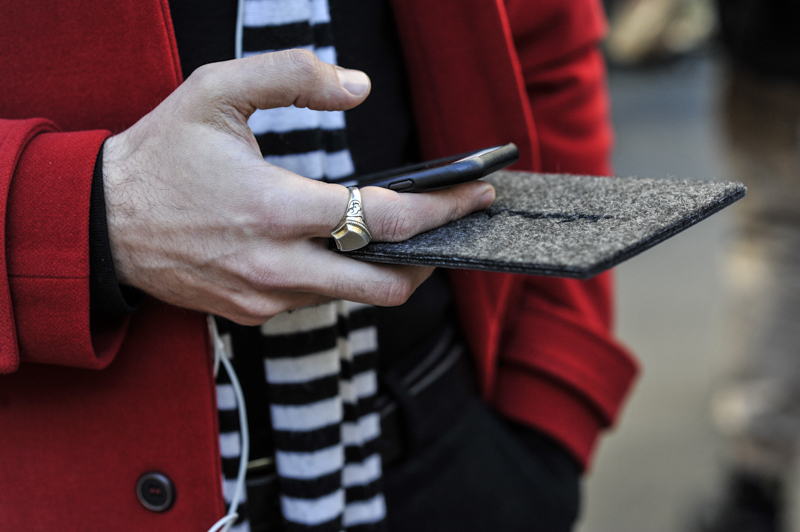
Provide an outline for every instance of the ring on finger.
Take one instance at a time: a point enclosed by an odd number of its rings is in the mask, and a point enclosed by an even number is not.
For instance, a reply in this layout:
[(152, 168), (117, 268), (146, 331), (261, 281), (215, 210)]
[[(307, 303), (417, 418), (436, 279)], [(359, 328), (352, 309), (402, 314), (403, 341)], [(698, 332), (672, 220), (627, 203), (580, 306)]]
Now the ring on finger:
[(336, 243), (337, 247), (340, 251), (351, 251), (359, 249), (369, 244), (372, 238), (371, 234), (365, 223), (364, 214), (360, 191), (357, 187), (348, 187), (350, 194), (348, 204), (344, 216), (331, 233)]

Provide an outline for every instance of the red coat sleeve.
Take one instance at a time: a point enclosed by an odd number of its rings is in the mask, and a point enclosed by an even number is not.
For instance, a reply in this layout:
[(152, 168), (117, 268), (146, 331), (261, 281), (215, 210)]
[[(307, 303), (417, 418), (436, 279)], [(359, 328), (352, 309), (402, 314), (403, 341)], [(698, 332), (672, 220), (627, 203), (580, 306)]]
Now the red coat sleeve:
[(0, 96), (0, 196), (0, 373), (14, 372), (21, 360), (100, 369), (111, 361), (125, 333), (125, 323), (115, 325), (112, 330), (89, 330), (89, 291), (88, 222), (92, 174), (99, 148), (112, 131), (121, 131), (146, 114), (178, 86), (181, 76), (167, 0), (121, 0), (111, 3), (98, 0), (60, 3), (58, 10), (46, 3), (4, 3), (0, 23), (0, 76), (4, 80)]
[(15, 371), (20, 361), (47, 363), (100, 369), (109, 363), (124, 334), (124, 325), (111, 332), (90, 331), (89, 314), (89, 297), (88, 217), (93, 169), (99, 148), (109, 133), (103, 130), (62, 133), (51, 122), (41, 119), (0, 120), (0, 207), (2, 211), (0, 236), (4, 241), (0, 251), (0, 373)]
[[(537, 427), (563, 443), (584, 463), (588, 463), (600, 431), (614, 422), (637, 371), (636, 363), (613, 336), (613, 301), (611, 272), (586, 281), (529, 276), (522, 283), (524, 289), (516, 310), (509, 312), (509, 324), (505, 332), (492, 402), (505, 415)], [(536, 126), (542, 171), (603, 175), (610, 173), (609, 158), (612, 142), (604, 63), (597, 44), (606, 27), (600, 2), (586, 1), (541, 0), (533, 14), (528, 1), (506, 0), (506, 8)]]

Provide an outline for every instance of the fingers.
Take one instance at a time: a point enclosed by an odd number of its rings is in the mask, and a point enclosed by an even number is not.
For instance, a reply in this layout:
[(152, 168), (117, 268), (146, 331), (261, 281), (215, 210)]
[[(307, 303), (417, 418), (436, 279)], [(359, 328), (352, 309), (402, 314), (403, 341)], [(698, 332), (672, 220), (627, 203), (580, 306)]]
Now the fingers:
[(330, 251), (319, 245), (310, 243), (302, 249), (303, 260), (296, 262), (290, 278), (284, 279), (283, 289), (277, 291), (269, 283), (259, 287), (257, 283), (250, 285), (254, 289), (239, 291), (231, 295), (223, 310), (218, 307), (213, 311), (243, 325), (257, 325), (282, 312), (339, 299), (381, 306), (395, 306), (403, 304), (423, 281), (435, 270), (431, 267), (376, 264), (357, 261)]
[(381, 264), (358, 261), (327, 250), (320, 250), (320, 252), (307, 254), (307, 258), (298, 274), (298, 279), (303, 279), (296, 289), (300, 291), (318, 294), (333, 299), (340, 299), (381, 306), (395, 306), (403, 304), (423, 281), (431, 275), (435, 268), (429, 267)]
[(282, 312), (329, 302), (335, 298), (311, 293), (271, 292), (267, 298), (263, 294), (253, 293), (237, 298), (234, 304), (227, 305), (224, 309), (216, 308), (213, 312), (241, 325), (254, 326), (261, 324)]
[[(488, 183), (476, 181), (437, 191), (420, 194), (404, 194), (377, 187), (360, 188), (365, 221), (375, 241), (395, 242), (402, 241), (491, 205), (495, 196), (494, 188)], [(283, 196), (279, 218), (291, 220), (298, 235), (313, 237), (327, 237), (344, 215), (349, 199), (349, 193), (346, 188), (340, 185), (322, 183), (304, 179), (293, 179), (292, 175), (286, 175), (286, 183), (294, 192)]]
[(415, 194), (396, 193), (387, 189), (372, 187), (361, 189), (365, 220), (375, 241), (396, 242), (406, 240), (418, 234), (443, 225), (478, 210), (488, 208), (495, 199), (495, 189), (489, 184), (481, 181), (474, 181), (434, 192)]
[(263, 54), (242, 59), (209, 65), (199, 69), (187, 80), (202, 87), (210, 101), (225, 100), (247, 117), (257, 109), (266, 109), (293, 105), (318, 110), (346, 110), (358, 105), (368, 96), (371, 86), (369, 78), (363, 72), (345, 69), (320, 61), (312, 52), (300, 48), (278, 52)]

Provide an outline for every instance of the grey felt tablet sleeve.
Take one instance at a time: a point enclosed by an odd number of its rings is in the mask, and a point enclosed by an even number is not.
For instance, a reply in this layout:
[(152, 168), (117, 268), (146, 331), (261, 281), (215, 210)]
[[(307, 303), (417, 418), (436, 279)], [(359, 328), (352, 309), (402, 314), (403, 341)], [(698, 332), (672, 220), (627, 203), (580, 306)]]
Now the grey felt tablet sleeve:
[[(497, 198), (490, 208), (399, 243), (374, 243), (346, 255), (367, 261), (581, 278), (589, 278), (653, 246), (695, 224), (743, 197), (746, 189), (741, 183), (729, 182), (687, 181), (632, 178), (614, 178), (501, 171), (484, 179), (496, 187)], [(366, 218), (369, 222), (369, 206), (365, 204)]]

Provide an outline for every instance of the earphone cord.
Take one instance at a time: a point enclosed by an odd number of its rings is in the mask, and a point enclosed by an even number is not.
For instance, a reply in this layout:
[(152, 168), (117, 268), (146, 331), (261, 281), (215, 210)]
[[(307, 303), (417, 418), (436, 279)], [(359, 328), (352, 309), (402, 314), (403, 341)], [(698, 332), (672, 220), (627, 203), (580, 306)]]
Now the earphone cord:
[(208, 315), (208, 321), (214, 352), (215, 377), (219, 362), (225, 368), (233, 388), (237, 404), (241, 434), (241, 450), (239, 467), (234, 490), (227, 515), (220, 519), (207, 532), (227, 532), (239, 517), (237, 510), (245, 490), (245, 481), (247, 466), (249, 459), (249, 430), (244, 396), (240, 383), (229, 358), (226, 347), (219, 334), (214, 316)]

